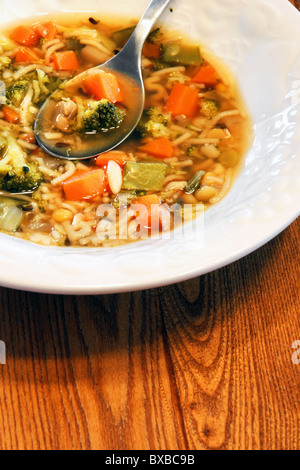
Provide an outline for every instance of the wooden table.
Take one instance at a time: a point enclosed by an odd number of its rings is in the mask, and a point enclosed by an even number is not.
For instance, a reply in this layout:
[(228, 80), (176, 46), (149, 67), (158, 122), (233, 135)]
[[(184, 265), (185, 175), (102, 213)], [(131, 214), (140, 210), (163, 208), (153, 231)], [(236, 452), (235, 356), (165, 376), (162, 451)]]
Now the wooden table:
[(282, 449), (300, 449), (300, 354), (292, 346), (300, 338), (299, 267), (299, 219), (274, 240), (248, 257), (225, 268), (185, 283), (144, 292), (96, 297), (75, 297), (43, 295), (0, 289), (1, 320), (0, 325), (0, 340), (5, 341), (7, 349), (7, 365), (0, 365), (0, 449), (100, 449), (109, 450)]

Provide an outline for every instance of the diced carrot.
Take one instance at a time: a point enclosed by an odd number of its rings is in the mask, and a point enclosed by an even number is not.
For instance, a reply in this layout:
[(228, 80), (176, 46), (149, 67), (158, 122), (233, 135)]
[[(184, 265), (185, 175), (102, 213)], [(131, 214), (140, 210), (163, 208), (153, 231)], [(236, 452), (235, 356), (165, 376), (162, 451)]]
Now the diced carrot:
[(168, 138), (164, 137), (160, 137), (149, 142), (144, 145), (139, 147), (139, 150), (143, 152), (147, 153), (155, 157), (162, 158), (170, 158), (172, 157), (174, 153), (174, 149), (171, 142)]
[(34, 29), (39, 36), (39, 37), (51, 40), (55, 39), (57, 35), (57, 29), (56, 25), (52, 22), (51, 21), (43, 24), (38, 24), (34, 26)]
[(152, 205), (159, 205), (161, 204), (161, 200), (158, 195), (154, 194), (150, 194), (150, 195), (141, 196), (134, 200), (134, 203), (140, 204), (146, 206), (149, 212), (151, 213), (151, 209)]
[(154, 194), (142, 196), (138, 198), (133, 201), (133, 205), (137, 205), (144, 206), (145, 210), (139, 211), (138, 221), (142, 226), (158, 230), (161, 225), (160, 214), (160, 210), (161, 200), (158, 195)]
[(88, 171), (76, 171), (75, 174), (64, 182), (63, 183), (63, 189), (67, 200), (85, 200), (92, 199), (99, 195), (104, 193), (106, 189), (106, 180), (104, 171), (101, 169), (93, 169)]
[(197, 83), (201, 83), (205, 85), (213, 85), (217, 84), (218, 79), (216, 70), (210, 65), (205, 65), (197, 68), (195, 74), (192, 79), (193, 82)]
[(122, 96), (120, 88), (116, 76), (111, 73), (101, 71), (97, 71), (86, 75), (84, 79), (84, 91), (92, 98), (97, 100), (106, 99), (113, 103), (122, 102)]
[(74, 51), (61, 51), (63, 52), (58, 52), (54, 53), (51, 57), (51, 60), (54, 64), (54, 66), (56, 70), (65, 71), (74, 71), (78, 69), (79, 69), (80, 65), (76, 54)]
[(20, 46), (17, 51), (17, 53), (15, 57), (15, 63), (37, 63), (40, 61), (40, 57), (30, 48), (26, 46)]
[(3, 115), (4, 113), (4, 118), (7, 122), (15, 124), (19, 122), (20, 117), (14, 110), (7, 106), (3, 106), (2, 109)]
[(161, 48), (159, 44), (153, 44), (147, 41), (146, 41), (143, 48), (143, 54), (146, 58), (153, 59), (160, 59), (162, 54), (161, 52)]
[(111, 151), (105, 153), (98, 156), (96, 160), (96, 165), (99, 166), (107, 166), (109, 162), (109, 161), (113, 161), (117, 163), (119, 165), (123, 167), (128, 159), (128, 157), (126, 153), (121, 151)]
[(10, 37), (17, 42), (23, 45), (31, 47), (36, 46), (39, 40), (39, 35), (35, 32), (33, 28), (25, 26), (19, 26), (12, 32)]
[(33, 144), (37, 143), (36, 142), (35, 135), (33, 134), (28, 133), (26, 134), (27, 133), (20, 135), (20, 138), (26, 142)]
[(167, 101), (166, 106), (167, 111), (171, 112), (173, 116), (184, 115), (189, 118), (194, 117), (197, 112), (198, 108), (199, 100), (199, 95), (197, 90), (193, 88), (183, 84), (178, 83), (174, 85)]

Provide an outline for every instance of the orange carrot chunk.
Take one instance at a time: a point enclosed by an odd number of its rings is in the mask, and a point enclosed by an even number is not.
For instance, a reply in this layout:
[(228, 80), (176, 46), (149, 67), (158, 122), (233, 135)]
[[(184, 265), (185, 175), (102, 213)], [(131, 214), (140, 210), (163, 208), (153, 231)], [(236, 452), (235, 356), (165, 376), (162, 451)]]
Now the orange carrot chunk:
[(23, 45), (31, 47), (36, 46), (39, 40), (39, 36), (38, 35), (34, 30), (34, 29), (29, 27), (23, 26), (19, 26), (12, 32), (10, 37), (17, 42)]
[(194, 117), (197, 112), (198, 108), (199, 100), (199, 95), (197, 90), (186, 85), (178, 83), (174, 85), (167, 101), (166, 106), (167, 111), (171, 112), (173, 116), (184, 115), (189, 118)]
[(54, 53), (51, 57), (51, 60), (54, 64), (54, 66), (56, 70), (65, 71), (73, 71), (79, 69), (80, 65), (76, 54), (74, 51), (61, 51), (63, 52), (58, 52)]
[(57, 35), (57, 29), (56, 25), (52, 22), (51, 21), (43, 24), (39, 24), (34, 27), (34, 29), (39, 36), (39, 37), (51, 40), (55, 39)]
[(7, 122), (15, 124), (19, 122), (20, 117), (14, 110), (7, 106), (3, 106), (2, 109), (3, 115), (4, 113), (4, 118)]
[(139, 147), (139, 150), (143, 152), (147, 153), (155, 157), (162, 158), (170, 158), (172, 157), (174, 153), (174, 149), (171, 142), (168, 138), (164, 137), (162, 137), (154, 140), (145, 144), (145, 145)]
[(205, 85), (213, 85), (217, 84), (218, 79), (216, 70), (210, 65), (204, 65), (206, 66), (201, 66), (196, 69), (196, 72), (192, 79), (193, 82), (197, 83), (201, 83)]
[(146, 58), (153, 59), (160, 59), (162, 54), (161, 52), (161, 48), (159, 44), (153, 44), (149, 42), (146, 42), (143, 48), (143, 54)]
[(40, 60), (40, 58), (33, 50), (26, 46), (20, 46), (17, 51), (17, 53), (15, 57), (15, 63), (38, 63)]
[(106, 183), (105, 174), (102, 169), (94, 169), (87, 171), (76, 171), (74, 175), (63, 183), (63, 189), (67, 200), (87, 200), (92, 199), (99, 195), (104, 193), (106, 189)]
[(84, 91), (92, 98), (97, 100), (106, 99), (113, 103), (122, 102), (122, 96), (118, 81), (115, 75), (105, 72), (99, 71), (97, 72), (88, 74), (84, 79)]
[(109, 162), (109, 161), (113, 161), (117, 163), (119, 165), (123, 167), (128, 159), (128, 157), (126, 153), (121, 151), (111, 151), (105, 153), (98, 156), (96, 160), (96, 165), (101, 167), (102, 166), (107, 166)]
[(154, 194), (142, 196), (134, 200), (133, 204), (144, 206), (145, 210), (141, 211), (139, 217), (139, 221), (142, 226), (146, 227), (159, 229), (160, 225), (161, 227), (160, 210), (161, 200), (158, 195)]

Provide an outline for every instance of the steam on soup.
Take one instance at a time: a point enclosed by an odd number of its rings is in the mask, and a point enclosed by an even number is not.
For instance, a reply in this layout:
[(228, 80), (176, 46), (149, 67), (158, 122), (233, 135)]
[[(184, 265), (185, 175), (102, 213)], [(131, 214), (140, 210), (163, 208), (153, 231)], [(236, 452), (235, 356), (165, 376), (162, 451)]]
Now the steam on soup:
[[(213, 58), (208, 60), (199, 46), (164, 28), (153, 30), (144, 46), (142, 64), (146, 95), (145, 110), (141, 121), (133, 135), (115, 150), (83, 162), (58, 160), (49, 156), (37, 145), (33, 131), (35, 118), (45, 99), (56, 92), (45, 138), (65, 147), (80, 151), (87, 145), (93, 145), (97, 139), (109, 139), (112, 134), (128, 124), (130, 109), (135, 103), (134, 91), (113, 74), (92, 72), (91, 68), (108, 60), (121, 49), (134, 29), (134, 25), (121, 26), (115, 21), (104, 22), (99, 18), (81, 18), (73, 15), (14, 27), (0, 35), (0, 70), (3, 94), (0, 111), (0, 190), (8, 192), (33, 191), (31, 202), (16, 201), (4, 196), (0, 196), (0, 230), (26, 240), (46, 245), (69, 246), (109, 246), (122, 244), (152, 234), (172, 229), (185, 204), (207, 208), (219, 202), (228, 192), (249, 144), (250, 130), (249, 119), (235, 88)], [(85, 80), (76, 84), (76, 76), (86, 71)], [(74, 79), (75, 88), (70, 87), (69, 79)]]

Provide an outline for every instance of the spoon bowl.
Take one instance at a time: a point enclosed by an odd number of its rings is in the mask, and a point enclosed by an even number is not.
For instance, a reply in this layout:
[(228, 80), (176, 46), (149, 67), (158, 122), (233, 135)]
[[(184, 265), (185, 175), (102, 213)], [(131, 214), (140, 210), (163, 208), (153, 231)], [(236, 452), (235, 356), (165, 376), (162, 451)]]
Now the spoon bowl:
[(124, 47), (114, 58), (77, 76), (65, 84), (64, 89), (71, 94), (76, 93), (85, 75), (95, 70), (113, 73), (117, 78), (124, 97), (124, 104), (127, 109), (125, 120), (118, 128), (108, 132), (86, 135), (86, 142), (84, 146), (77, 144), (76, 134), (67, 134), (63, 142), (60, 136), (52, 132), (54, 127), (48, 116), (53, 115), (56, 103), (51, 96), (45, 101), (36, 118), (34, 126), (35, 137), (40, 147), (53, 157), (70, 160), (85, 160), (113, 149), (123, 142), (134, 130), (139, 122), (143, 113), (145, 98), (145, 91), (142, 77), (141, 62), (141, 56), (144, 43), (154, 24), (171, 0), (152, 0), (142, 18), (137, 25), (133, 33)]

